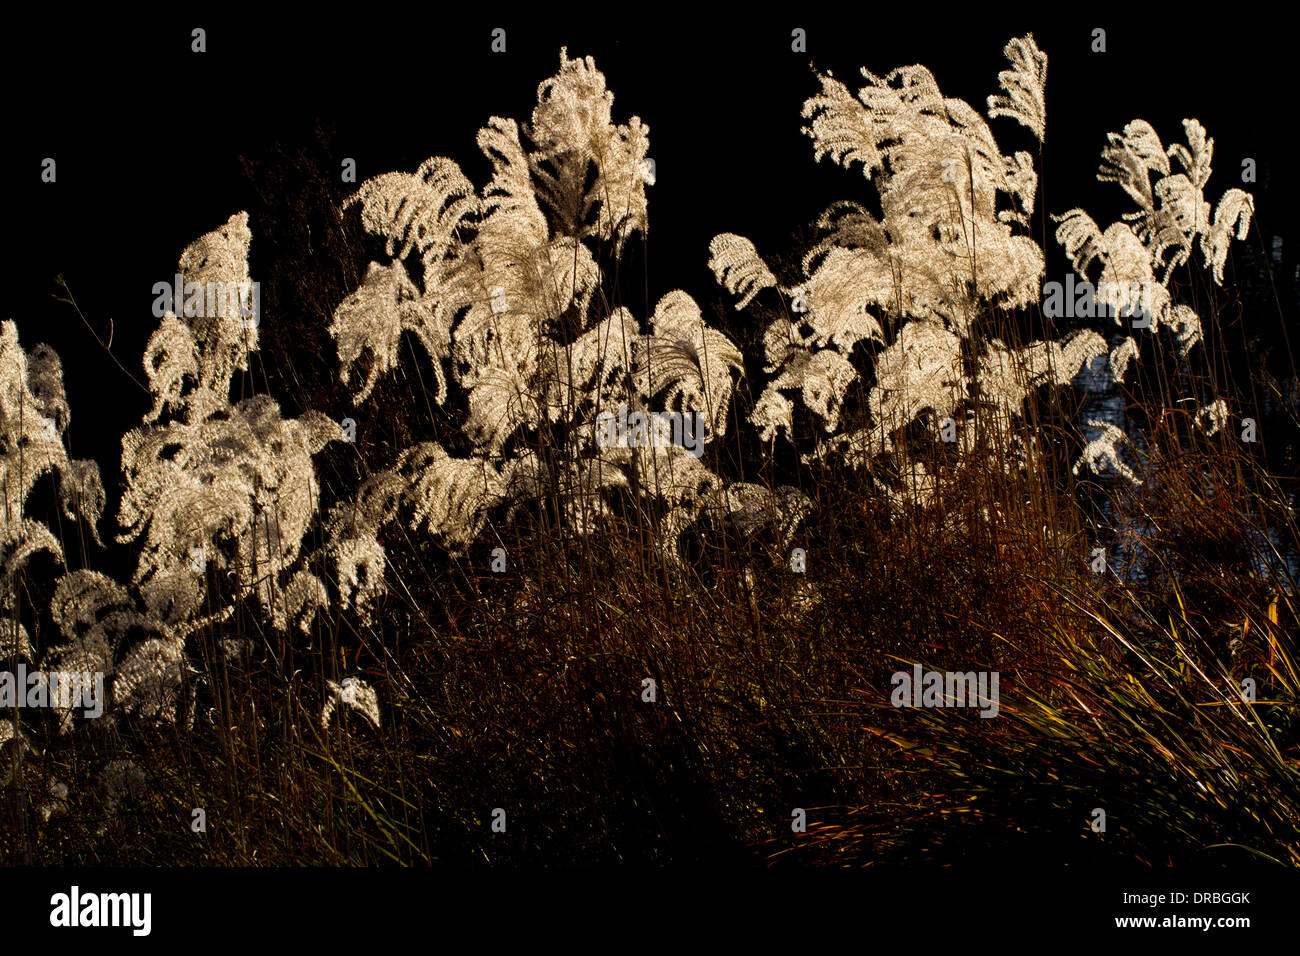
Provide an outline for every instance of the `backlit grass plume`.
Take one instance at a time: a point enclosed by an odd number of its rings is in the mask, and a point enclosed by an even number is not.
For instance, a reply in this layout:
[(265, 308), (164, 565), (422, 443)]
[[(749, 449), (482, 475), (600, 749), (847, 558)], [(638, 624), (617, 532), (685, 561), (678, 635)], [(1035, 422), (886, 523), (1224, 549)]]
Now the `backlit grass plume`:
[(617, 125), (612, 118), (613, 97), (591, 58), (571, 59), (562, 51), (559, 72), (541, 84), (530, 124), (494, 117), (478, 132), (478, 146), (493, 163), (493, 178), (479, 193), (450, 158), (430, 158), (414, 174), (388, 173), (364, 183), (347, 204), (359, 206), (365, 230), (384, 241), (390, 263), (372, 263), (363, 286), (338, 307), (332, 328), (346, 382), (364, 356), (369, 368), (356, 400), (365, 401), (379, 376), (395, 367), (401, 336), (409, 331), (422, 345), (434, 367), (437, 402), (464, 401), (461, 437), (470, 454), (460, 457), (434, 441), (404, 451), (390, 468), (369, 480), (356, 502), (335, 511), (332, 527), (339, 547), (380, 555), (377, 531), (398, 516), (436, 536), (453, 555), (462, 554), (498, 507), (515, 516), (531, 501), (554, 500), (564, 527), (586, 535), (617, 508), (648, 508), (647, 518), (665, 520), (663, 551), (675, 556), (678, 537), (716, 498), (726, 483), (678, 448), (602, 435), (601, 415), (643, 415), (659, 411), (698, 417), (701, 443), (725, 435), (734, 377), (743, 367), (741, 353), (724, 334), (708, 327), (692, 297), (679, 289), (661, 297), (646, 329), (627, 307), (611, 305), (608, 293), (629, 236), (647, 231), (647, 188), (654, 180), (647, 126), (636, 117)]
[[(803, 257), (799, 283), (782, 287), (748, 240), (727, 233), (713, 239), (711, 265), (719, 282), (766, 318), (765, 355), (770, 379), (749, 417), (764, 441), (796, 438), (796, 413), (801, 403), (832, 437), (817, 441), (816, 458), (837, 449), (851, 466), (862, 467), (889, 453), (907, 470), (907, 451), (896, 443), (898, 433), (923, 418), (935, 434), (946, 419), (966, 432), (980, 409), (988, 411), (981, 424), (997, 447), (1010, 441), (1009, 428), (1037, 387), (1067, 385), (1085, 362), (1106, 350), (1104, 340), (1090, 330), (1016, 349), (986, 335), (992, 314), (1038, 304), (1044, 267), (1043, 250), (1028, 233), (1038, 179), (1030, 153), (1002, 154), (985, 120), (964, 101), (943, 97), (931, 71), (920, 65), (900, 68), (881, 78), (864, 69), (866, 84), (856, 94), (830, 74), (820, 75), (821, 92), (804, 103), (815, 155), (861, 171), (875, 185), (881, 216), (856, 201), (836, 202), (816, 222), (825, 237)], [(998, 77), (1006, 94), (989, 98), (989, 116), (1014, 118), (1043, 140), (1047, 59), (1029, 35), (1011, 41), (1004, 50), (1012, 66)], [(863, 408), (869, 423), (842, 428), (842, 408), (865, 363), (875, 374)], [(769, 287), (780, 293), (765, 304), (759, 296)]]
[[(224, 308), (214, 314), (165, 315), (146, 350), (145, 365), (155, 402), (144, 426), (123, 436), (122, 466), (127, 482), (119, 510), (123, 542), (140, 540), (143, 545), (133, 580), (151, 617), (167, 625), (180, 625), (197, 619), (208, 591), (210, 571), (231, 572), (235, 585), (231, 599), (255, 595), (264, 613), (281, 631), (295, 621), (306, 627), (326, 601), (325, 589), (315, 574), (299, 562), (302, 539), (318, 508), (319, 488), (311, 458), (329, 442), (343, 438), (341, 427), (313, 410), (297, 420), (285, 420), (275, 399), (260, 394), (231, 403), (232, 375), (247, 366), (248, 354), (257, 348), (257, 325), (238, 310)], [(242, 213), (186, 248), (178, 267), (187, 285), (221, 283), (225, 288), (247, 286), (248, 217)], [(233, 610), (233, 602), (217, 612), (221, 616)]]

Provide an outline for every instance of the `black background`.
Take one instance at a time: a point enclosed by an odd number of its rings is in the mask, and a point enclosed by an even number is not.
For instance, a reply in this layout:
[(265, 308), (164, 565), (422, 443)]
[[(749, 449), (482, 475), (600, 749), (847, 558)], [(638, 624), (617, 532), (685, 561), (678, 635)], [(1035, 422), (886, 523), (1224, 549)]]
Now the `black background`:
[[(412, 170), (429, 155), (451, 155), (480, 186), (491, 169), (474, 144), (474, 133), (492, 114), (528, 120), (539, 83), (557, 70), (559, 49), (594, 57), (615, 96), (615, 122), (638, 114), (648, 125), (658, 181), (650, 190), (650, 224), (643, 271), (644, 303), (682, 287), (705, 306), (726, 301), (707, 267), (709, 239), (723, 231), (749, 236), (764, 254), (793, 251), (791, 235), (837, 198), (870, 199), (874, 192), (858, 172), (815, 161), (799, 108), (818, 89), (810, 65), (856, 85), (860, 65), (878, 74), (915, 62), (931, 68), (946, 96), (963, 98), (982, 111), (996, 86), (1006, 40), (1032, 30), (1049, 59), (1046, 144), (1040, 170), (1042, 215), (1081, 205), (1103, 226), (1125, 208), (1119, 188), (1094, 180), (1104, 136), (1138, 116), (1152, 123), (1166, 144), (1182, 141), (1181, 119), (1195, 115), (1215, 139), (1215, 173), (1206, 192), (1210, 202), (1239, 181), (1242, 158), (1258, 161), (1257, 216), (1247, 246), (1285, 234), (1297, 194), (1286, 162), (1294, 120), (1288, 106), (1291, 66), (1280, 22), (1262, 15), (1200, 23), (1108, 11), (974, 17), (929, 6), (899, 7), (887, 18), (862, 5), (836, 15), (752, 14), (726, 21), (646, 3), (606, 11), (558, 8), (552, 17), (375, 9), (351, 18), (311, 13), (288, 21), (256, 13), (240, 20), (201, 13), (95, 20), (55, 12), (9, 33), (3, 59), (9, 116), (3, 180), (11, 185), (5, 318), (16, 319), (25, 348), (46, 340), (62, 355), (72, 413), (72, 454), (99, 458), (111, 494), (121, 435), (149, 406), (148, 395), (110, 362), (73, 309), (54, 300), (62, 274), (90, 325), (120, 360), (141, 381), (140, 352), (157, 322), (151, 312), (154, 282), (170, 281), (183, 247), (239, 210), (258, 208), (241, 160), (256, 161), (276, 145), (291, 151), (315, 142), (317, 124), (332, 132), (333, 165), (355, 157), (359, 181), (389, 170)], [(282, 253), (263, 238), (271, 230), (253, 214), (252, 272)], [(992, 123), (1004, 151), (1035, 148), (1026, 131), (1008, 120)], [(1040, 233), (1052, 274), (1065, 272), (1058, 246)], [(40, 182), (41, 162), (48, 155), (59, 163), (56, 184)], [(207, 29), (207, 53), (190, 52), (192, 27)], [(791, 53), (790, 31), (806, 29), (808, 54)], [(491, 30), (507, 29), (507, 53), (491, 53)], [(1091, 53), (1093, 27), (1107, 29), (1107, 53)], [(1293, 270), (1293, 249), (1284, 241), (1283, 275)], [(280, 321), (263, 300), (263, 325)], [(280, 394), (288, 414), (302, 397)]]

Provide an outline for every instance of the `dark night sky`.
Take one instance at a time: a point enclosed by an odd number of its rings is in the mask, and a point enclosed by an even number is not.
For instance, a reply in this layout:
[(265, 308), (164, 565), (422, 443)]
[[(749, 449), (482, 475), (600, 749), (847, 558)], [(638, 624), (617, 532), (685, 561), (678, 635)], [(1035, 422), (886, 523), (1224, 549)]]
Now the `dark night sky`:
[[(111, 490), (119, 463), (119, 435), (149, 407), (147, 397), (106, 359), (72, 309), (53, 300), (55, 275), (63, 273), (89, 322), (105, 338), (113, 319), (115, 355), (139, 378), (141, 348), (154, 326), (152, 284), (170, 279), (183, 246), (254, 202), (238, 158), (257, 158), (275, 143), (309, 143), (317, 119), (334, 129), (333, 153), (357, 158), (359, 178), (415, 166), (430, 155), (450, 155), (481, 186), (489, 168), (474, 145), (474, 133), (491, 114), (528, 119), (538, 83), (555, 72), (562, 44), (573, 55), (593, 55), (613, 91), (616, 122), (638, 114), (648, 125), (658, 178), (650, 193), (648, 300), (680, 286), (707, 306), (721, 295), (707, 267), (707, 242), (720, 231), (748, 235), (766, 253), (791, 249), (790, 233), (837, 198), (867, 199), (872, 191), (860, 174), (813, 162), (811, 141), (801, 133), (800, 105), (817, 89), (809, 63), (853, 84), (862, 65), (879, 74), (913, 62), (930, 67), (946, 95), (965, 98), (983, 113), (985, 97), (996, 90), (1004, 42), (1031, 29), (1050, 59), (1044, 180), (1048, 213), (1084, 205), (1104, 227), (1121, 210), (1118, 187), (1093, 179), (1106, 134), (1138, 116), (1152, 122), (1166, 144), (1182, 140), (1181, 119), (1199, 117), (1217, 143), (1209, 201), (1239, 182), (1242, 157), (1258, 159), (1260, 180), (1253, 187), (1265, 236), (1281, 233), (1284, 214), (1296, 207), (1294, 182), (1282, 172), (1292, 122), (1284, 79), (1294, 67), (1277, 23), (1262, 19), (1195, 25), (1136, 21), (1112, 9), (997, 17), (978, 22), (917, 4), (911, 22), (755, 15), (728, 26), (652, 4), (626, 4), (640, 18), (616, 22), (601, 14), (578, 26), (575, 11), (600, 8), (560, 5), (551, 23), (497, 14), (451, 21), (432, 4), (417, 13), (377, 13), (362, 25), (317, 15), (310, 25), (174, 14), (139, 24), (60, 14), (7, 31), (4, 62), (10, 128), (3, 159), (10, 200), (6, 318), (16, 318), (25, 347), (47, 340), (63, 357), (73, 418), (70, 433), (75, 456), (97, 456)], [(1026, 133), (1009, 120), (991, 124), (1005, 152), (1032, 145)], [(490, 53), (490, 31), (498, 25), (508, 30), (508, 53)], [(208, 53), (190, 53), (190, 29), (207, 28)], [(790, 52), (790, 30), (807, 29), (809, 54)], [(41, 159), (57, 158), (58, 183), (40, 183)], [(1094, 26), (1107, 29), (1108, 52), (1089, 51)], [(253, 219), (254, 257), (271, 255)], [(1294, 269), (1294, 250), (1288, 241), (1285, 269)]]

